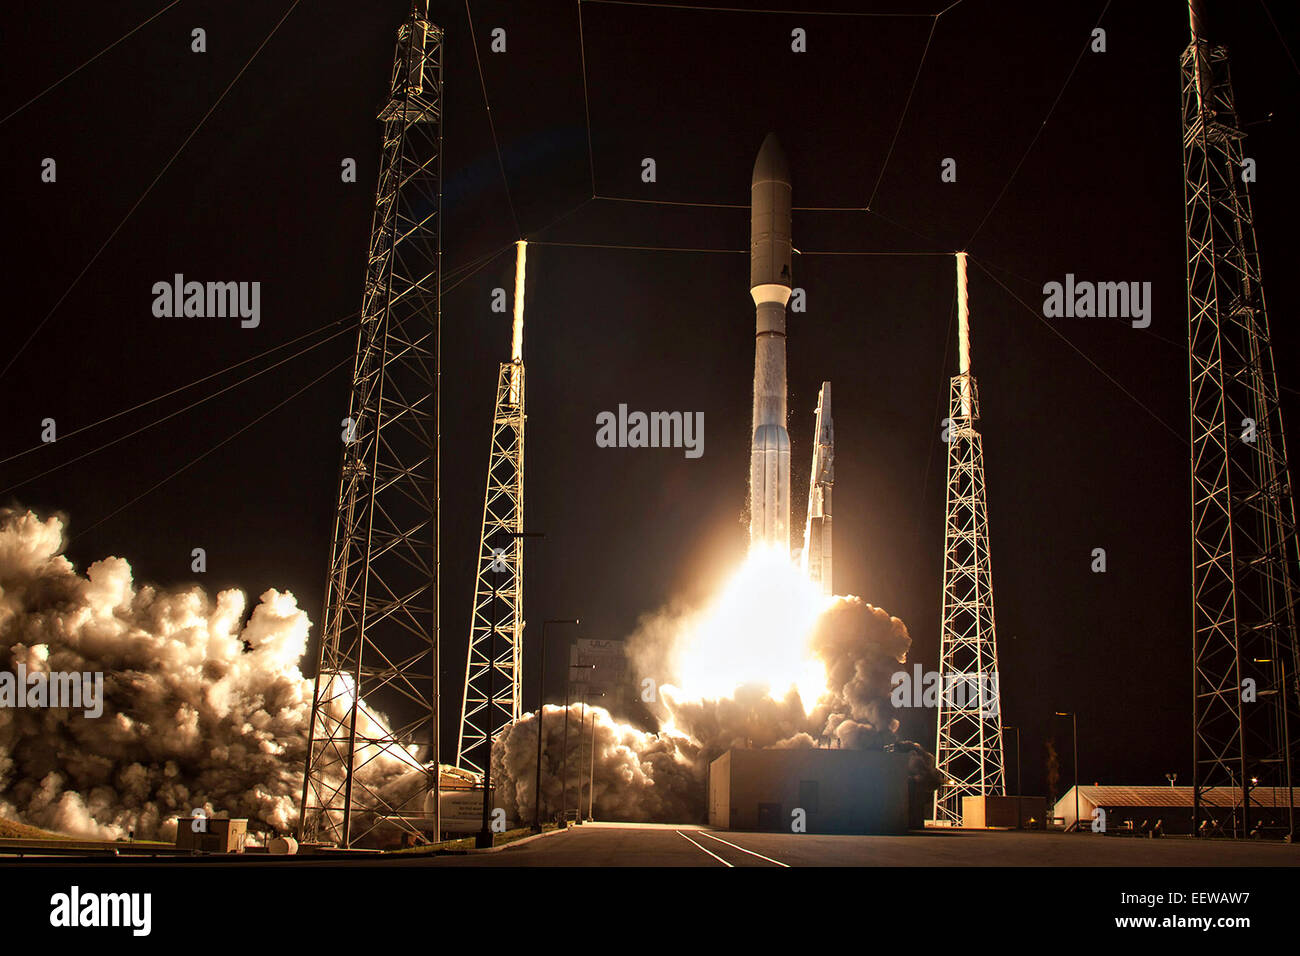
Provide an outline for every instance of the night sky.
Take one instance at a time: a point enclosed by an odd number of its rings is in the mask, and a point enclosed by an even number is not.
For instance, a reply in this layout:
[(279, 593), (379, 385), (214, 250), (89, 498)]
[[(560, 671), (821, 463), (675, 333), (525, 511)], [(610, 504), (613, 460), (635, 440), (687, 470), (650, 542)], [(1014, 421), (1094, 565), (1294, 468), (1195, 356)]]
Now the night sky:
[[(1044, 740), (1056, 735), (1064, 788), (1071, 784), (1069, 726), (1052, 712), (1078, 711), (1082, 778), (1107, 783), (1190, 783), (1191, 705), (1186, 313), (1178, 56), (1189, 38), (1180, 0), (1058, 3), (963, 1), (940, 16), (901, 130), (898, 124), (941, 0), (821, 1), (813, 7), (922, 14), (903, 18), (707, 12), (589, 2), (582, 5), (594, 172), (589, 166), (577, 5), (572, 0), (474, 1), (471, 5), (510, 198), (493, 145), (463, 2), (434, 3), (432, 18), (446, 29), (444, 272), (500, 251), (462, 284), (444, 283), (442, 552), (444, 747), (454, 747), (497, 364), (509, 357), (509, 316), (490, 312), (491, 289), (512, 284), (514, 239), (529, 237), (526, 526), (547, 536), (527, 544), (526, 613), (534, 636), (545, 618), (583, 617), (585, 637), (627, 638), (642, 614), (708, 596), (745, 552), (754, 308), (748, 292), (748, 210), (588, 200), (600, 196), (746, 205), (754, 154), (769, 129), (783, 140), (798, 206), (871, 206), (874, 212), (796, 211), (794, 283), (807, 291), (808, 312), (790, 316), (788, 341), (795, 528), (802, 530), (817, 385), (834, 382), (836, 587), (901, 616), (914, 638), (911, 661), (938, 666), (945, 448), (938, 433), (956, 360), (953, 250), (970, 251), (974, 368), (980, 388), (1004, 722), (1023, 728), (1025, 792), (1044, 793)], [(319, 622), (355, 329), (160, 424), (151, 423), (296, 351), (296, 345), (28, 455), (49, 416), (63, 435), (351, 315), (359, 305), (379, 152), (378, 107), (406, 2), (300, 2), (131, 214), (127, 215), (291, 4), (185, 0), (0, 125), (8, 293), (0, 502), (66, 514), (77, 568), (110, 554), (128, 558), (140, 583), (291, 590)], [(1230, 48), (1238, 104), (1259, 173), (1252, 194), (1293, 459), (1299, 435), (1294, 222), (1300, 220), (1299, 178), (1300, 20), (1288, 3), (1236, 2), (1213, 34)], [(0, 115), (9, 113), (163, 6), (163, 0), (16, 6), (0, 43)], [(1155, 302), (1148, 330), (1110, 319), (1042, 319), (1042, 285), (1069, 274), (1096, 281), (1150, 281)], [(705, 413), (705, 455), (690, 460), (679, 450), (597, 448), (594, 417), (618, 407)], [(261, 281), (261, 321), (154, 318), (151, 285), (178, 272), (199, 280)], [(934, 748), (934, 712), (905, 712), (902, 732)], [(313, 381), (306, 391), (182, 472), (172, 474)], [(579, 248), (546, 242), (676, 247), (707, 252)], [(1079, 56), (1100, 16), (1108, 50)], [(527, 707), (532, 708), (536, 643), (527, 651)], [(192, 548), (207, 549), (208, 573), (190, 573)], [(358, 183), (339, 181), (343, 158), (357, 159)], [(42, 158), (57, 159), (57, 183), (40, 182)], [(206, 29), (208, 53), (190, 52), (192, 28)], [(790, 51), (793, 28), (807, 29), (808, 53)], [(488, 51), (494, 27), (506, 29), (507, 53)], [(939, 181), (944, 157), (957, 159), (957, 183)], [(1108, 573), (1090, 572), (1095, 547), (1107, 549)], [(143, 431), (69, 465), (43, 473), (142, 427)], [(641, 182), (642, 158), (656, 159), (658, 182)]]

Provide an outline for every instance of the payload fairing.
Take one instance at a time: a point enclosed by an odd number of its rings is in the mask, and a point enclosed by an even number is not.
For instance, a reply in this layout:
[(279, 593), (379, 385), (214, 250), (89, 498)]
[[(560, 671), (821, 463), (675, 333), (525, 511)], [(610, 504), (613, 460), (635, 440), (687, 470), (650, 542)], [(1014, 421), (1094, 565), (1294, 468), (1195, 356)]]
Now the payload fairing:
[(787, 428), (786, 305), (791, 295), (791, 219), (792, 191), (786, 158), (774, 134), (768, 133), (756, 158), (751, 183), (751, 294), (756, 307), (756, 335), (750, 480), (750, 523), (751, 546), (761, 543), (789, 551), (790, 513), (790, 444)]

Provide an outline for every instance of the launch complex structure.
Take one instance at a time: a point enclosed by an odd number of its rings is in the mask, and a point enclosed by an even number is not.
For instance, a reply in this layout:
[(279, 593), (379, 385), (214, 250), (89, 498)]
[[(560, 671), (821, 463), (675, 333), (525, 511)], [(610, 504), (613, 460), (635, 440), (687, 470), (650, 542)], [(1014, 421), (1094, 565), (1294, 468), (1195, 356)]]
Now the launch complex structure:
[[(396, 827), (416, 838), (439, 834), (439, 522), (442, 122), (442, 30), (428, 21), (427, 0), (416, 0), (399, 32), (388, 97), (379, 111), (383, 144), (343, 453), (298, 827), (300, 841), (355, 846), (380, 827)], [(1194, 822), (1208, 820), (1205, 794), (1224, 787), (1237, 793), (1231, 836), (1245, 836), (1258, 791), (1292, 790), (1300, 727), (1300, 648), (1296, 639), (1300, 568), (1293, 498), (1237, 112), (1224, 48), (1211, 44), (1200, 0), (1190, 0), (1191, 41), (1182, 56), (1191, 447)], [(960, 824), (964, 796), (998, 796), (1005, 790), (988, 526), (977, 384), (971, 368), (966, 253), (957, 253), (959, 371), (950, 381), (941, 664), (957, 686), (976, 687), (975, 706), (944, 698), (938, 712), (936, 760), (945, 782), (933, 801), (936, 824)], [(492, 738), (521, 715), (525, 384), (523, 335), (526, 243), (517, 242), (512, 356), (499, 369), (456, 761), (464, 769), (487, 770)], [(751, 544), (790, 552), (790, 456), (786, 396), (786, 305), (791, 297), (791, 187), (787, 163), (774, 134), (760, 148), (751, 183), (750, 292), (757, 312), (749, 493)], [(801, 564), (827, 595), (832, 593), (831, 516), (834, 453), (830, 382), (824, 382), (818, 400)], [(424, 786), (396, 791), (369, 785), (363, 770), (376, 761), (393, 774), (424, 774)], [(386, 727), (379, 712), (402, 717)]]

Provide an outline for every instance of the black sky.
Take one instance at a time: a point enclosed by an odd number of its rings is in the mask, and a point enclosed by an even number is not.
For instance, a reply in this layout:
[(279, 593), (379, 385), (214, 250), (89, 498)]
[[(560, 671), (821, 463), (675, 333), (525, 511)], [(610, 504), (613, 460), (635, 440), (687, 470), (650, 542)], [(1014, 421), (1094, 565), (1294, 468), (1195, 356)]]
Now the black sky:
[[(1023, 728), (1026, 791), (1043, 793), (1043, 739), (1055, 732), (1070, 781), (1068, 728), (1052, 712), (1079, 711), (1082, 776), (1090, 782), (1161, 783), (1166, 770), (1190, 780), (1190, 650), (1186, 332), (1178, 57), (1188, 38), (1179, 0), (1115, 0), (1103, 16), (1108, 51), (1085, 54), (1052, 108), (1104, 5), (964, 1), (941, 16), (893, 153), (885, 163), (932, 19), (708, 12), (583, 3), (595, 188), (602, 196), (746, 204), (753, 156), (766, 131), (778, 132), (791, 162), (796, 206), (862, 206), (875, 191), (874, 214), (816, 211), (795, 213), (795, 284), (807, 290), (808, 313), (790, 317), (789, 362), (796, 524), (801, 525), (817, 383), (835, 383), (837, 589), (885, 607), (910, 625), (914, 662), (937, 665), (944, 457), (938, 426), (955, 360), (952, 250), (970, 250), (974, 363), (981, 395), (1005, 722)], [(64, 434), (346, 316), (358, 309), (379, 149), (376, 120), (405, 0), (365, 3), (301, 2), (57, 309), (49, 312), (281, 17), (289, 2), (183, 2), (0, 126), (8, 298), (5, 359), (50, 315), (0, 384), (6, 412), (1, 458), (34, 446), (47, 416)], [(620, 638), (666, 602), (704, 598), (743, 552), (753, 349), (746, 210), (593, 201), (546, 229), (592, 195), (576, 4), (567, 0), (502, 3), (471, 3), (517, 229), (492, 145), (463, 3), (434, 3), (433, 18), (446, 28), (444, 266), (449, 271), (526, 235), (541, 241), (725, 249), (708, 253), (529, 247), (527, 525), (548, 535), (528, 548), (527, 619), (582, 616), (586, 636)], [(319, 621), (347, 386), (351, 332), (216, 398), (48, 476), (42, 473), (269, 364), (254, 365), (0, 466), (4, 502), (67, 514), (76, 566), (113, 554), (129, 558), (140, 582), (290, 589)], [(1230, 49), (1239, 108), (1249, 130), (1246, 153), (1259, 161), (1253, 200), (1287, 419), (1297, 433), (1297, 180), (1300, 25), (1287, 3), (1234, 3), (1215, 33)], [(488, 310), (492, 288), (511, 284), (512, 256), (505, 252), (443, 299), (443, 652), (445, 692), (459, 702), (496, 364), (509, 356), (509, 319)], [(19, 5), (0, 38), (0, 115), (7, 114), (163, 5), (137, 0), (114, 4)], [(1050, 329), (989, 276), (1039, 310), (1043, 283), (1065, 277), (1153, 283), (1151, 328), (1095, 319), (1056, 320)], [(154, 318), (150, 286), (179, 272), (196, 279), (261, 281), (262, 324)], [(704, 412), (705, 454), (595, 447), (595, 414), (618, 407)], [(346, 366), (103, 524), (98, 522), (339, 362)], [(819, 2), (815, 7), (933, 14), (945, 1)], [(903, 731), (933, 747), (933, 713), (907, 714)], [(42, 158), (57, 158), (58, 183), (40, 183)], [(207, 30), (208, 53), (190, 53), (191, 28)], [(507, 54), (487, 51), (494, 27), (507, 30)], [(189, 572), (193, 547), (207, 549), (208, 573)], [(658, 183), (640, 182), (641, 158), (656, 158)], [(344, 156), (358, 160), (358, 183), (339, 181)], [(958, 160), (958, 183), (940, 182), (942, 158)], [(808, 30), (808, 53), (790, 52), (793, 28)], [(1107, 549), (1108, 573), (1089, 571), (1094, 547)], [(1016, 178), (968, 245), (1023, 156)]]

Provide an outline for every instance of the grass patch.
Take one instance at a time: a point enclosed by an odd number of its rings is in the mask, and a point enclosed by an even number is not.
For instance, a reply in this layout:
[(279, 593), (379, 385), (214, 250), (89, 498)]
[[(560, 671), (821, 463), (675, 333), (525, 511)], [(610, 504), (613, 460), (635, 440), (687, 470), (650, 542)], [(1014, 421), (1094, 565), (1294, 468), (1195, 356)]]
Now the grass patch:
[[(475, 847), (475, 834), (470, 836), (444, 841), (436, 844), (390, 851), (396, 854), (427, 854), (464, 852)], [(494, 835), (494, 846), (499, 847), (532, 835), (531, 827), (522, 827)], [(542, 832), (548, 832), (556, 829), (555, 823), (543, 823)]]
[(0, 839), (20, 839), (71, 840), (76, 839), (65, 835), (43, 830), (35, 827), (0, 818)]

